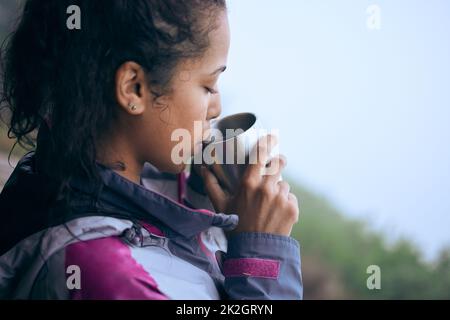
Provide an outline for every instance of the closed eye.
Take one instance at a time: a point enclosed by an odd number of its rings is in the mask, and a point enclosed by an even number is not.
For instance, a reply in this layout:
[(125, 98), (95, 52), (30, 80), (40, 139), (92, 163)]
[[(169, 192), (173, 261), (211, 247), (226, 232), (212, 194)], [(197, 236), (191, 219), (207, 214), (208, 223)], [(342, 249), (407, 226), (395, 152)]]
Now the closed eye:
[(207, 92), (211, 94), (217, 94), (218, 92), (218, 91), (213, 89), (209, 87), (205, 87), (207, 86), (204, 87)]

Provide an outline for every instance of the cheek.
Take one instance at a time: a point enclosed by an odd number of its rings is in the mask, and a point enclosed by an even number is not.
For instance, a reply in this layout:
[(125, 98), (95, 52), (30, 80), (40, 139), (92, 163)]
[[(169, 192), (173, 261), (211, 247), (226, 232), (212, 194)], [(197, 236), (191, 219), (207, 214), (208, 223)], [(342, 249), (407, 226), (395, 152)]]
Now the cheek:
[[(173, 123), (172, 130), (181, 129), (186, 132), (190, 132), (186, 137), (190, 138), (183, 143), (189, 150), (185, 155), (185, 161), (201, 150), (203, 138), (204, 127), (207, 115), (207, 104), (204, 99), (200, 98), (191, 97), (182, 104), (181, 103), (172, 111), (177, 113), (172, 116), (175, 121), (171, 122)], [(172, 149), (180, 142), (172, 142)]]
[(172, 119), (177, 120), (173, 122), (179, 128), (184, 128), (190, 131), (193, 130), (195, 121), (200, 121), (202, 124), (206, 121), (208, 109), (208, 100), (207, 95), (199, 93), (193, 93), (185, 95), (176, 101), (174, 101)]
[[(182, 89), (179, 87), (175, 91), (176, 95), (172, 96), (168, 105), (167, 109), (158, 115), (152, 114), (153, 119), (158, 118), (158, 129), (152, 132), (158, 131), (156, 135), (158, 140), (154, 143), (158, 147), (152, 151), (157, 150), (161, 161), (166, 165), (166, 169), (174, 165), (171, 159), (172, 151), (177, 149), (181, 141), (172, 141), (172, 134), (178, 129), (183, 129), (184, 133), (188, 133), (188, 139), (183, 139), (183, 144), (188, 149), (186, 153), (183, 152), (183, 157), (185, 161), (194, 155), (198, 148), (201, 148), (202, 135), (204, 130), (204, 125), (207, 118), (209, 100), (207, 95), (202, 91), (193, 87), (186, 87)], [(197, 127), (202, 129), (194, 129), (197, 120)]]

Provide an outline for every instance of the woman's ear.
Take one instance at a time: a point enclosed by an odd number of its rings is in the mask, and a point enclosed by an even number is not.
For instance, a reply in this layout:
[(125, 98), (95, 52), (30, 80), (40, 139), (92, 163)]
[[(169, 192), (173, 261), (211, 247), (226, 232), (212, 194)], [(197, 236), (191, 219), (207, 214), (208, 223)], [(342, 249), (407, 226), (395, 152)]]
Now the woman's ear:
[(120, 66), (116, 73), (115, 86), (116, 99), (119, 105), (128, 113), (132, 115), (138, 115), (143, 114), (147, 106), (145, 102), (151, 101), (151, 92), (149, 89), (145, 73), (143, 69), (139, 64), (129, 61), (131, 62), (126, 62)]

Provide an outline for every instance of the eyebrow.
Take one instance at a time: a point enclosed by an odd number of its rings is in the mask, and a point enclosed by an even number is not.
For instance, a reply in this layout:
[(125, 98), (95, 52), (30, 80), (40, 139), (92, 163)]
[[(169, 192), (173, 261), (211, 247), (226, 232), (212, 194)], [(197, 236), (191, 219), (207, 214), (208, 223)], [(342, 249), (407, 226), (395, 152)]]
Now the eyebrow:
[(223, 73), (227, 68), (227, 66), (222, 66), (220, 67), (209, 75), (213, 76), (219, 73)]

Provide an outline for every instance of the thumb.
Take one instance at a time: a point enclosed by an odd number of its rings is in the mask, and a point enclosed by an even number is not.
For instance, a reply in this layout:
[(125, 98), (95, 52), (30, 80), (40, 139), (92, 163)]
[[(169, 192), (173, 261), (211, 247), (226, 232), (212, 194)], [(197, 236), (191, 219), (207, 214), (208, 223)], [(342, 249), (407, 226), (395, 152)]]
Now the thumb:
[(215, 175), (204, 166), (202, 166), (200, 170), (204, 183), (206, 191), (216, 211), (223, 212), (226, 208), (227, 199), (227, 195), (220, 185), (218, 180)]

